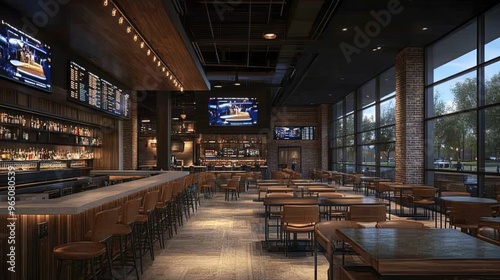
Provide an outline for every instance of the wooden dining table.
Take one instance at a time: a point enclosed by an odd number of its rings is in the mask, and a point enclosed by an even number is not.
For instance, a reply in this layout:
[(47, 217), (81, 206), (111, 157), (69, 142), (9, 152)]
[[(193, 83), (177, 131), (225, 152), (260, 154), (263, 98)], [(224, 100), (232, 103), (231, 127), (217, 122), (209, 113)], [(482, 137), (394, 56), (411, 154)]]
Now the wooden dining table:
[(336, 237), (349, 244), (361, 256), (377, 275), (378, 279), (389, 277), (400, 279), (407, 277), (416, 277), (445, 276), (483, 276), (500, 277), (500, 250), (494, 245), (453, 229), (394, 229), (365, 228), (361, 229), (336, 229)]

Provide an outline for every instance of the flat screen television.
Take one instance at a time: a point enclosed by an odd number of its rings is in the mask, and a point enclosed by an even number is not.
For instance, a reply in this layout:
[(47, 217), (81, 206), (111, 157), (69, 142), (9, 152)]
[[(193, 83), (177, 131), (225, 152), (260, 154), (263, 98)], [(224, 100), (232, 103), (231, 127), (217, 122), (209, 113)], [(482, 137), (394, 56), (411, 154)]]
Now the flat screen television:
[(129, 118), (130, 100), (129, 94), (124, 92), (122, 89), (82, 66), (70, 60), (69, 65), (69, 76), (68, 99), (69, 101), (79, 103), (94, 109), (99, 110), (111, 115), (123, 118)]
[(0, 26), (0, 76), (43, 91), (52, 92), (51, 77), (51, 51), (48, 45), (36, 39), (21, 31), (2, 20)]
[(279, 140), (315, 140), (315, 134), (316, 126), (276, 126), (274, 129), (274, 139)]
[(209, 126), (257, 126), (259, 117), (258, 113), (259, 109), (259, 103), (257, 97), (210, 97), (208, 101), (208, 120)]

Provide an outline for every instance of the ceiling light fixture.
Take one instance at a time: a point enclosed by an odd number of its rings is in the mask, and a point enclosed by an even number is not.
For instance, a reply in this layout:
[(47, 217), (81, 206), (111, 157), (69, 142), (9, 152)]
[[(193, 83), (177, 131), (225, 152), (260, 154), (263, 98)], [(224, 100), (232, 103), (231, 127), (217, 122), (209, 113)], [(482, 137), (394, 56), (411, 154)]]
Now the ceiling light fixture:
[(425, 31), (429, 29), (427, 27), (423, 27), (422, 30)]
[[(170, 79), (175, 87), (176, 86), (179, 90), (183, 91), (183, 86), (168, 67), (166, 63), (158, 56), (155, 50), (151, 46), (145, 39), (144, 37), (119, 8), (114, 1), (110, 0), (103, 0), (103, 6), (106, 7), (111, 6), (111, 17), (119, 16), (118, 20), (118, 24), (122, 25), (126, 22), (126, 33), (132, 33), (133, 37), (132, 38), (134, 42), (140, 41), (140, 45), (139, 45), (141, 49), (145, 47), (147, 48), (146, 54), (148, 56), (152, 54), (153, 56), (153, 63), (157, 64), (158, 67), (163, 66), (161, 71), (164, 72), (167, 70), (167, 78), (171, 78)], [(155, 61), (158, 60), (158, 63)]]
[(219, 82), (215, 84), (212, 86), (215, 88), (222, 88), (222, 84)]
[(348, 28), (342, 28), (342, 32), (343, 30), (344, 32), (348, 30)]
[(268, 40), (272, 40), (277, 38), (277, 34), (272, 32), (267, 32), (263, 34), (263, 38)]

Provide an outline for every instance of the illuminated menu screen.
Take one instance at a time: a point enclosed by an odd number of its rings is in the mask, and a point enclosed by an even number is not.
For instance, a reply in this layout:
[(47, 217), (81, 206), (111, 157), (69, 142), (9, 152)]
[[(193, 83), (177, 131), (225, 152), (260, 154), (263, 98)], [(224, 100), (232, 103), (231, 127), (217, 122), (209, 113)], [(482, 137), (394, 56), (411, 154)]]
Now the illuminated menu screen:
[(124, 93), (121, 89), (81, 66), (74, 62), (70, 62), (70, 70), (69, 93), (70, 100), (73, 101), (84, 104), (92, 108), (101, 110), (105, 112), (116, 116), (128, 118), (129, 116), (129, 95)]

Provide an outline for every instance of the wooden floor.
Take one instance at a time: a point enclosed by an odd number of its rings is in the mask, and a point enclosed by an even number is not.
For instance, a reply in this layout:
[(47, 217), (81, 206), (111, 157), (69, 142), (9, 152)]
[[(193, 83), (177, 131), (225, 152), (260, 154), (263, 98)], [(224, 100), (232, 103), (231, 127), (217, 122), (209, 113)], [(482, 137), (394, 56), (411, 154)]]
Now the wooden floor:
[[(201, 206), (190, 218), (173, 238), (167, 241), (166, 248), (161, 250), (156, 243), (155, 260), (151, 261), (149, 257), (145, 258), (144, 273), (140, 278), (146, 280), (169, 279), (185, 279), (189, 280), (202, 279), (254, 279), (279, 280), (314, 279), (314, 259), (310, 253), (303, 252), (295, 253), (286, 258), (283, 252), (269, 252), (263, 248), (262, 243), (264, 236), (264, 208), (261, 202), (255, 202), (258, 193), (254, 190), (242, 194), (240, 200), (225, 202), (223, 193), (217, 193), (213, 199), (206, 199), (202, 197)], [(318, 258), (318, 279), (327, 279), (328, 261), (319, 253)], [(434, 226), (434, 221), (424, 221), (429, 226)], [(132, 275), (126, 279), (136, 279)]]

